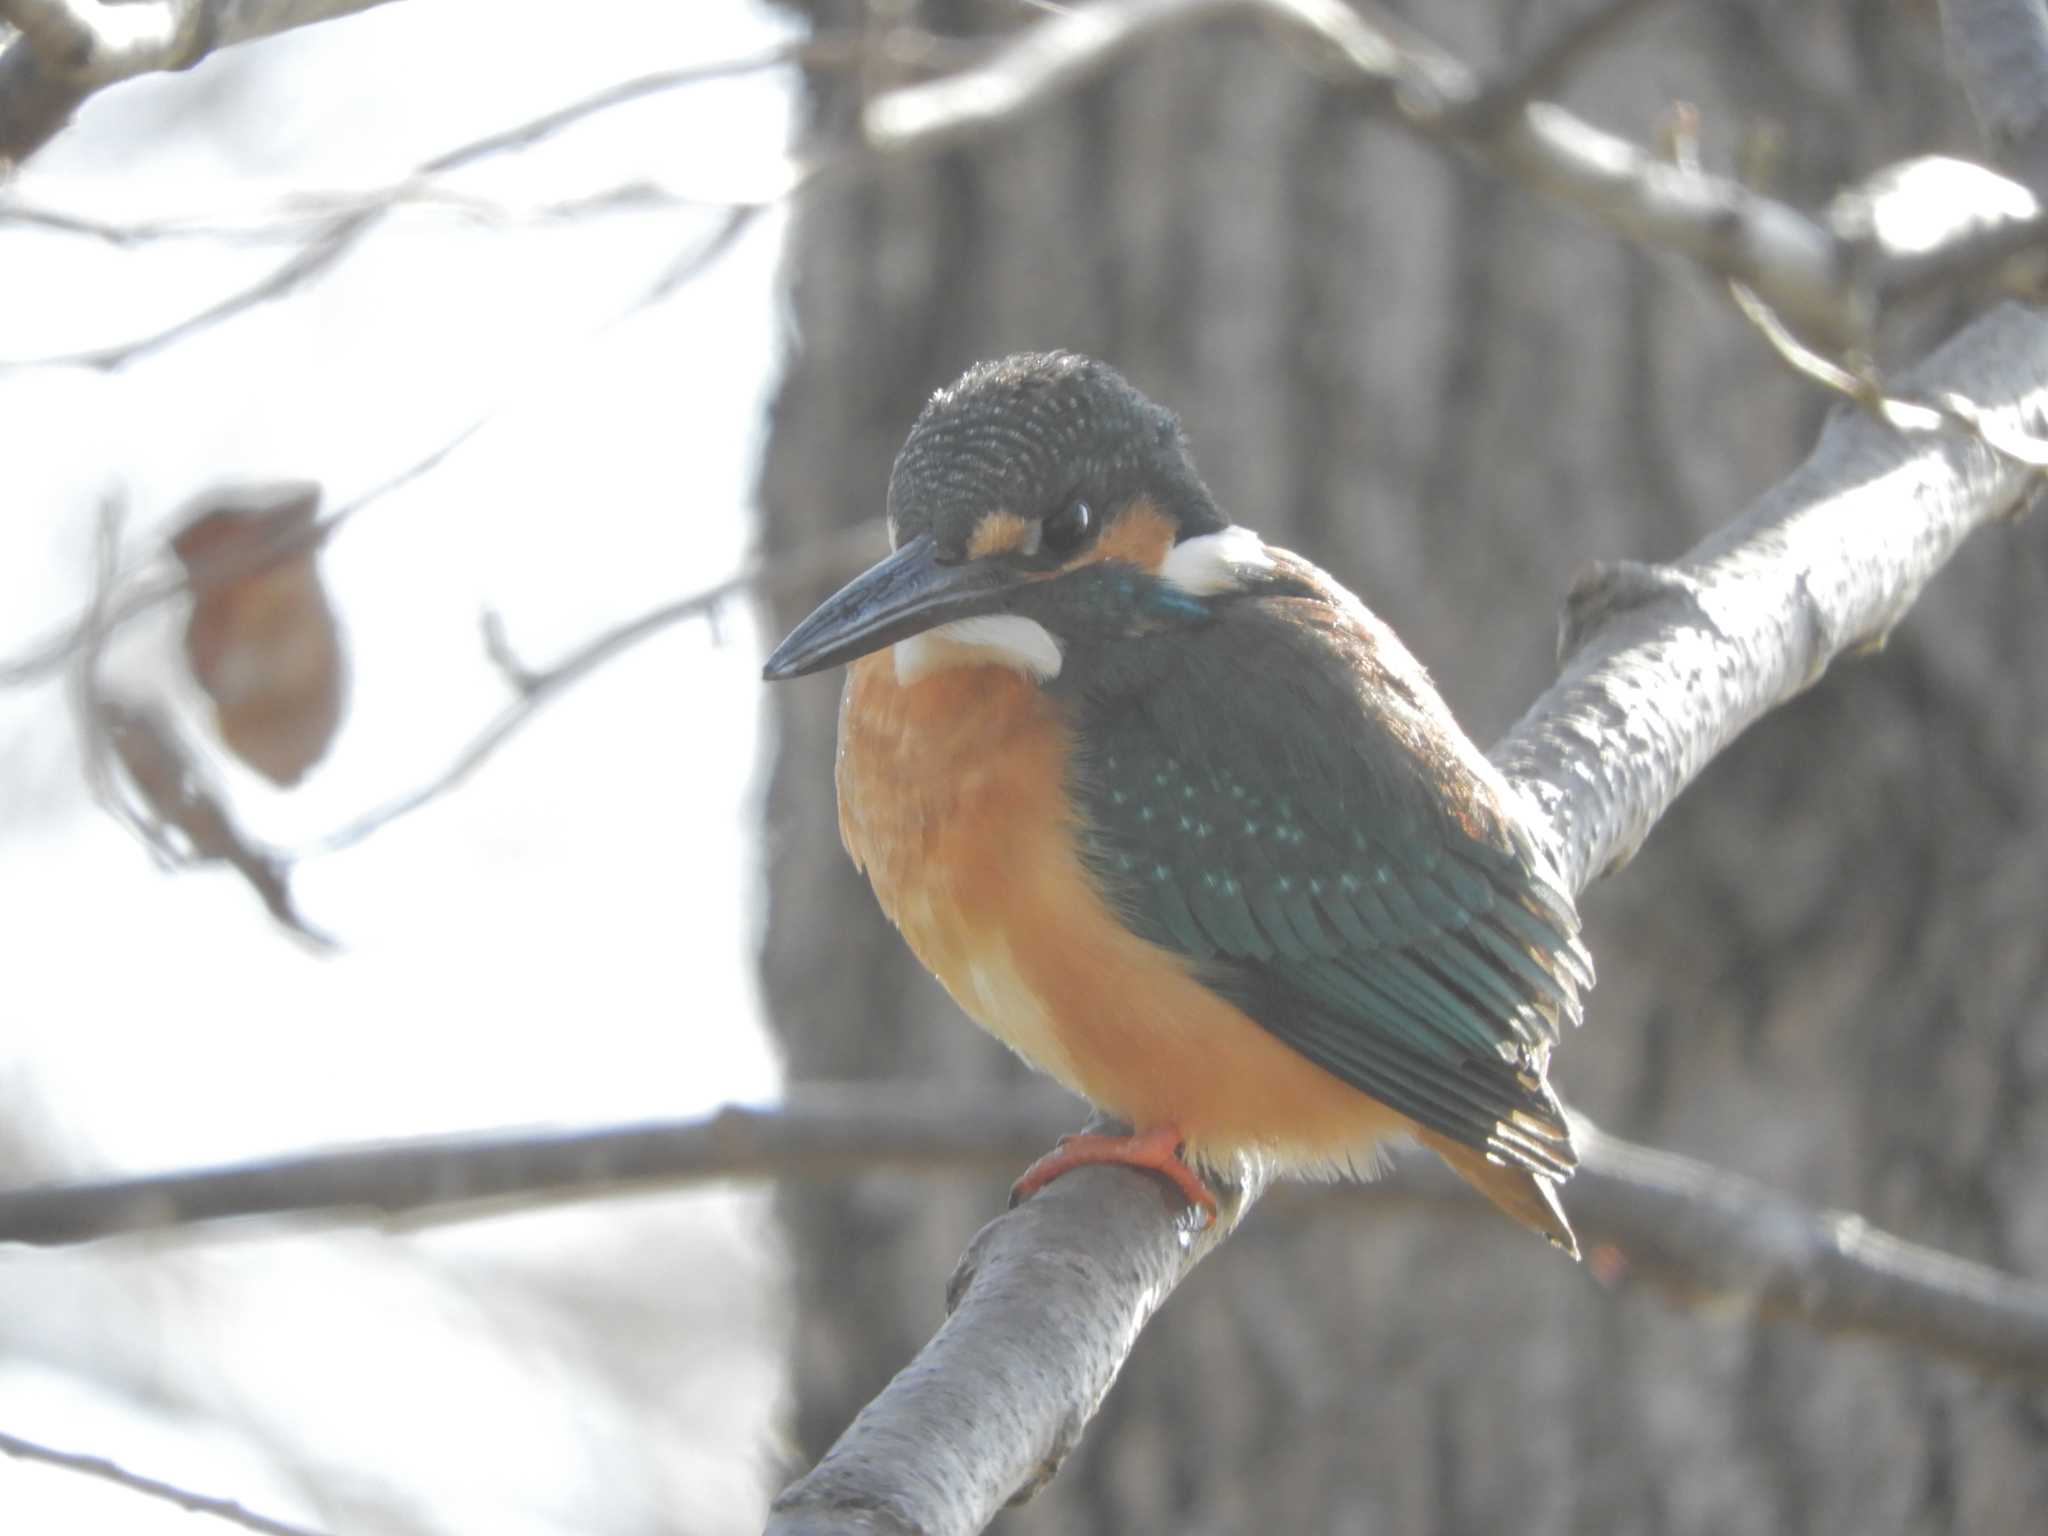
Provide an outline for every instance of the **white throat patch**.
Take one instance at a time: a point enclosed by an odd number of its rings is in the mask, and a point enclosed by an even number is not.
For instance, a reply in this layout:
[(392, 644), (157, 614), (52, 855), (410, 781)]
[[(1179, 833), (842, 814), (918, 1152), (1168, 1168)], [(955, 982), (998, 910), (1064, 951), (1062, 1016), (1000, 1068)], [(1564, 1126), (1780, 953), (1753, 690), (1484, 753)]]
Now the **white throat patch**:
[(1248, 576), (1269, 573), (1274, 565), (1258, 535), (1246, 527), (1235, 526), (1179, 542), (1168, 552), (1159, 570), (1160, 578), (1190, 594), (1206, 596), (1242, 588)]
[(891, 650), (898, 686), (907, 686), (930, 674), (949, 667), (975, 665), (1002, 665), (1043, 681), (1058, 675), (1064, 662), (1061, 647), (1053, 635), (1036, 621), (1016, 615), (994, 615), (955, 621), (895, 643)]

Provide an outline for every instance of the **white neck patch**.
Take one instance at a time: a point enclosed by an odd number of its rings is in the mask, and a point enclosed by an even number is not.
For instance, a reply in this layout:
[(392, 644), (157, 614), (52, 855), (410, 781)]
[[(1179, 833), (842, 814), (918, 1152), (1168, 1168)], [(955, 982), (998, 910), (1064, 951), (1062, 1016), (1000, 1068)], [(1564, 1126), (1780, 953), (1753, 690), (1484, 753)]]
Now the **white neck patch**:
[(993, 615), (955, 621), (895, 643), (891, 650), (898, 686), (907, 686), (934, 672), (953, 666), (999, 665), (1023, 672), (1040, 682), (1059, 675), (1064, 659), (1058, 640), (1037, 621), (1014, 615)]
[(1171, 547), (1158, 572), (1161, 579), (1193, 595), (1207, 596), (1243, 588), (1247, 577), (1271, 572), (1274, 564), (1257, 534), (1245, 527), (1231, 526), (1217, 532), (1187, 539)]

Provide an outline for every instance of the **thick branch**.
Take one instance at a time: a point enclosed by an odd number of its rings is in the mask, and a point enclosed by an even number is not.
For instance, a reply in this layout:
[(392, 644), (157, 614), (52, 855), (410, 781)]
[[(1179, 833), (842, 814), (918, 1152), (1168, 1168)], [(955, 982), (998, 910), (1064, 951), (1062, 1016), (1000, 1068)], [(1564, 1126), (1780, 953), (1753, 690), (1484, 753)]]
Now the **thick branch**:
[[(1741, 517), (1670, 566), (1619, 565), (1600, 568), (1574, 592), (1565, 640), (1574, 651), (1562, 675), (1497, 747), (1492, 756), (1541, 809), (1559, 839), (1562, 872), (1575, 889), (1630, 857), (1680, 790), (1751, 722), (1817, 681), (1837, 656), (1878, 646), (1965, 537), (1986, 522), (2020, 510), (2033, 473), (1961, 433), (1903, 435), (1860, 414), (1832, 418), (1809, 460)], [(2038, 435), (2048, 404), (2048, 316), (2010, 305), (1976, 322), (1900, 381), (1915, 395), (1963, 394), (1998, 423)]]

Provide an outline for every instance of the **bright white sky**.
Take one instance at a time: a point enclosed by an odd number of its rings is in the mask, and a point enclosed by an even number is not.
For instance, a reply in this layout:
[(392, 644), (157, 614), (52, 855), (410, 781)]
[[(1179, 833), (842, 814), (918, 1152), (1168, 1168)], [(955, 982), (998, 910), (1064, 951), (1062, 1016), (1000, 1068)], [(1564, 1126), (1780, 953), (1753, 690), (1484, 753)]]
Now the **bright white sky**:
[[(683, 1114), (778, 1089), (753, 984), (759, 636), (743, 607), (652, 641), (556, 703), (458, 795), (299, 875), (302, 910), (347, 947), (322, 960), (278, 933), (239, 880), (211, 872), (168, 877), (85, 797), (62, 685), (0, 693), (0, 1108), (85, 1168), (150, 1169), (386, 1135)], [(667, 209), (550, 225), (486, 223), (437, 209), (397, 214), (312, 287), (107, 375), (76, 368), (0, 368), (0, 659), (17, 653), (74, 613), (87, 587), (94, 511), (110, 493), (124, 498), (130, 565), (153, 559), (168, 513), (208, 483), (243, 477), (316, 478), (336, 505), (403, 469), (488, 411), (492, 422), (439, 469), (363, 513), (325, 556), (354, 662), (352, 707), (332, 757), (290, 797), (223, 768), (247, 826), (290, 847), (433, 775), (505, 699), (477, 641), (480, 610), (497, 609), (520, 655), (538, 666), (602, 628), (730, 574), (748, 547), (761, 410), (781, 346), (771, 288), (780, 219), (764, 219), (717, 268), (657, 306), (629, 314), (652, 280), (710, 227), (704, 213)], [(292, 1419), (291, 1443), (407, 1495), (442, 1530), (585, 1531), (604, 1473), (583, 1436), (661, 1432), (678, 1442), (665, 1528), (714, 1533), (759, 1527), (762, 1451), (780, 1381), (761, 1196), (714, 1193), (486, 1224), (408, 1240), (361, 1233), (0, 1256), (0, 1430), (114, 1458), (288, 1518), (321, 1516), (207, 1413)], [(16, 200), (107, 217), (251, 211), (282, 195), (384, 183), (433, 154), (630, 76), (770, 45), (774, 23), (745, 5), (420, 0), (318, 27), (106, 93), (18, 178)], [(482, 1334), (478, 1273), (546, 1267), (567, 1249), (690, 1271), (677, 1306), (698, 1308), (717, 1344), (682, 1362), (658, 1413), (600, 1422)], [(610, 114), (462, 182), (480, 194), (525, 204), (648, 177), (713, 196), (771, 182), (789, 131), (785, 74), (677, 92)], [(279, 248), (178, 240), (127, 250), (0, 223), (0, 359), (19, 360), (122, 340), (177, 319), (280, 258)], [(72, 1477), (0, 1460), (0, 1527), (190, 1535), (196, 1519)], [(137, 628), (112, 662), (125, 687), (189, 702), (171, 613)], [(164, 1393), (172, 1428), (121, 1405), (135, 1388)]]

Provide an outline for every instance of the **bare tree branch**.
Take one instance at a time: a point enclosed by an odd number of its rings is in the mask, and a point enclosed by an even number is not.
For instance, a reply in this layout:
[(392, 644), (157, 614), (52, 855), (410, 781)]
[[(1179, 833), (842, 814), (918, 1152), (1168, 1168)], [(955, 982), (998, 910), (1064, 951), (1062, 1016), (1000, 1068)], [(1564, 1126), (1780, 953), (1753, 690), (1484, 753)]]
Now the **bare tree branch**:
[[(0, 199), (0, 222), (16, 222), (131, 245), (157, 239), (204, 237), (245, 241), (288, 240), (301, 247), (267, 273), (213, 303), (154, 332), (110, 346), (38, 357), (0, 360), (0, 367), (85, 366), (111, 371), (282, 296), (339, 262), (386, 215), (405, 206), (442, 206), (467, 215), (500, 221), (545, 222), (619, 209), (722, 209), (728, 217), (695, 262), (687, 255), (677, 263), (684, 276), (660, 283), (652, 297), (663, 296), (729, 244), (754, 217), (791, 196), (840, 155), (790, 164), (758, 193), (744, 198), (710, 197), (638, 179), (568, 198), (518, 208), (448, 187), (443, 178), (482, 161), (529, 148), (592, 116), (659, 94), (782, 67), (852, 67), (878, 52), (898, 71), (920, 74), (980, 56), (982, 48), (894, 26), (880, 33), (852, 32), (788, 43), (742, 57), (660, 71), (622, 81), (538, 116), (438, 153), (398, 180), (377, 188), (325, 195), (299, 194), (278, 205), (233, 215), (112, 223), (63, 210)], [(0, 135), (5, 135), (5, 105), (0, 102)]]
[[(493, 209), (438, 185), (438, 179), (455, 170), (531, 146), (592, 115), (658, 93), (805, 61), (811, 45), (791, 44), (743, 58), (658, 72), (620, 83), (508, 129), (473, 140), (431, 157), (405, 178), (380, 188), (330, 201), (306, 243), (268, 273), (201, 310), (145, 336), (106, 347), (0, 363), (12, 367), (77, 365), (112, 370), (167, 347), (190, 335), (286, 295), (338, 262), (390, 211), (421, 202), (451, 202), (475, 212)], [(136, 226), (114, 226), (30, 208), (13, 217), (126, 243), (183, 231), (184, 221), (156, 221)], [(657, 189), (638, 184), (528, 213), (528, 217), (561, 217), (624, 204), (648, 206)], [(311, 203), (297, 199), (281, 216), (302, 227)], [(338, 0), (343, 9), (359, 9), (385, 0)], [(698, 201), (672, 196), (675, 206), (699, 206)], [(260, 0), (241, 0), (244, 7), (263, 8)], [(63, 9), (63, 0), (40, 0)], [(271, 0), (281, 10), (289, 0)]]
[(165, 1174), (0, 1192), (0, 1242), (53, 1246), (255, 1216), (457, 1220), (498, 1214), (511, 1205), (615, 1193), (630, 1187), (735, 1178), (825, 1178), (878, 1169), (961, 1172), (1000, 1170), (1029, 1160), (1072, 1122), (1072, 1103), (1050, 1093), (1028, 1100), (978, 1101), (862, 1086), (831, 1089), (812, 1086), (781, 1107), (729, 1106), (706, 1118), (577, 1131), (535, 1130), (414, 1139)]
[[(537, 1205), (734, 1178), (830, 1179), (883, 1170), (949, 1175), (1015, 1170), (1071, 1124), (1072, 1104), (1053, 1093), (972, 1100), (890, 1085), (811, 1086), (780, 1107), (730, 1106), (707, 1118), (572, 1131), (533, 1130), (412, 1140), (163, 1174), (0, 1192), (0, 1242), (55, 1246), (252, 1217), (404, 1220), (407, 1225), (479, 1219)], [(1606, 1285), (1648, 1283), (1671, 1303), (1724, 1317), (1751, 1313), (1829, 1331), (1862, 1333), (2002, 1376), (2048, 1382), (2048, 1288), (1876, 1232), (1851, 1214), (1817, 1210), (1746, 1178), (1614, 1138), (1575, 1116), (1582, 1165), (1570, 1188), (1573, 1216), (1589, 1244), (1591, 1272)], [(1013, 1263), (1026, 1275), (1049, 1254), (1064, 1254), (1089, 1267), (1134, 1265), (1148, 1276), (1170, 1256), (1148, 1239), (1167, 1205), (1144, 1179), (1119, 1176), (1080, 1208), (1080, 1229), (1063, 1229), (1048, 1191), (977, 1238), (952, 1289), (967, 1295), (975, 1275)], [(1492, 1208), (1435, 1158), (1403, 1155), (1375, 1184), (1286, 1188), (1268, 1199), (1310, 1204), (1338, 1198), (1459, 1209), (1492, 1220)], [(1152, 1303), (1134, 1292), (1111, 1314), (1076, 1312), (1064, 1286), (1029, 1284), (1067, 1323), (1098, 1330)], [(1124, 1198), (1140, 1206), (1129, 1254), (1104, 1228), (1125, 1226)], [(990, 1347), (1007, 1351), (1032, 1334), (1007, 1323)], [(981, 1326), (956, 1320), (956, 1337)]]
[[(2038, 252), (2048, 240), (2048, 214), (2025, 188), (1980, 167), (1933, 156), (1910, 164), (1911, 217), (1875, 215), (1903, 200), (1906, 167), (1887, 170), (1816, 218), (1696, 167), (1676, 167), (1537, 98), (1642, 9), (1647, 0), (1608, 0), (1557, 37), (1519, 73), (1488, 83), (1390, 17), (1333, 0), (1109, 0), (1053, 14), (979, 64), (877, 97), (865, 115), (864, 142), (793, 166), (777, 187), (725, 207), (756, 212), (810, 185), (821, 172), (945, 144), (1009, 120), (1163, 33), (1227, 18), (1264, 18), (1310, 36), (1339, 83), (1357, 90), (1362, 108), (1388, 111), (1412, 129), (1522, 178), (1630, 239), (1679, 252), (1726, 278), (1745, 283), (1796, 330), (1832, 351), (1865, 342), (1885, 304), (1980, 276), (2019, 252)], [(116, 345), (6, 365), (72, 364), (114, 369), (287, 293), (330, 267), (393, 208), (435, 202), (485, 216), (549, 220), (618, 207), (704, 206), (688, 193), (639, 181), (527, 209), (498, 208), (437, 184), (453, 170), (527, 147), (606, 109), (712, 79), (798, 64), (816, 68), (859, 64), (877, 47), (913, 73), (979, 54), (979, 48), (899, 28), (872, 38), (855, 32), (784, 45), (748, 57), (639, 76), (435, 156), (391, 186), (279, 209), (265, 222), (207, 231), (247, 239), (305, 227), (309, 207), (327, 210), (304, 246), (257, 281), (152, 334)], [(21, 207), (2, 215), (126, 243), (195, 231), (186, 219), (117, 226), (57, 210)]]
[(293, 861), (246, 834), (166, 713), (154, 706), (98, 695), (89, 702), (95, 722), (148, 814), (141, 814), (122, 799), (115, 815), (136, 829), (167, 869), (178, 870), (225, 863), (254, 890), (275, 922), (319, 951), (335, 950), (337, 941), (300, 915), (290, 888)]
[(313, 1529), (260, 1515), (229, 1499), (200, 1494), (179, 1486), (132, 1472), (103, 1457), (62, 1451), (5, 1433), (0, 1433), (0, 1453), (22, 1460), (44, 1464), (109, 1482), (135, 1493), (174, 1504), (186, 1512), (206, 1515), (266, 1536), (319, 1536)]
[(86, 646), (101, 644), (115, 631), (168, 602), (193, 593), (238, 582), (327, 542), (355, 515), (436, 468), (489, 423), (495, 413), (487, 411), (420, 459), (311, 525), (279, 526), (274, 537), (254, 543), (208, 569), (204, 577), (195, 582), (188, 573), (123, 581), (121, 595), (89, 607), (79, 618), (10, 660), (0, 661), (0, 688), (30, 685), (60, 671)]
[[(1632, 241), (1685, 255), (1717, 276), (1745, 282), (1797, 328), (1831, 348), (1857, 344), (1869, 336), (1885, 300), (1924, 290), (1936, 272), (1976, 271), (1989, 259), (2048, 239), (2048, 219), (2028, 191), (1979, 168), (1951, 188), (1957, 213), (1931, 244), (1893, 242), (1894, 224), (1847, 218), (1841, 228), (1727, 179), (1678, 167), (1533, 95), (1543, 78), (1580, 57), (1573, 32), (1538, 57), (1527, 76), (1490, 84), (1374, 5), (1351, 6), (1341, 0), (1109, 0), (1058, 15), (1030, 29), (981, 66), (888, 94), (869, 104), (867, 140), (883, 152), (934, 147), (993, 129), (1167, 34), (1227, 19), (1268, 20), (1310, 40), (1335, 84), (1356, 91), (1361, 109), (1385, 112), (1427, 139), (1457, 147), (1495, 170), (1511, 174)], [(1617, 5), (1586, 24), (1592, 38), (1628, 14)]]
[(869, 523), (850, 528), (799, 553), (773, 562), (753, 561), (742, 571), (705, 590), (665, 604), (599, 634), (548, 669), (532, 669), (515, 659), (496, 613), (486, 613), (483, 622), (484, 649), (513, 687), (514, 697), (470, 742), (439, 775), (351, 822), (299, 852), (301, 858), (337, 852), (357, 844), (384, 827), (455, 790), (552, 700), (622, 653), (679, 622), (713, 614), (727, 602), (749, 590), (798, 590), (831, 575), (851, 574), (874, 556), (880, 525)]
[(1768, 1187), (1698, 1161), (1624, 1142), (1575, 1116), (1574, 1137), (1584, 1159), (1569, 1188), (1570, 1206), (1588, 1245), (1590, 1269), (1607, 1284), (1644, 1279), (1675, 1303), (1714, 1311), (1733, 1306), (1769, 1320), (1795, 1321), (1821, 1332), (1864, 1335), (1943, 1356), (1992, 1376), (2048, 1383), (2048, 1284), (2024, 1280), (1880, 1232), (1852, 1213), (1814, 1209)]
[(142, 73), (184, 67), (202, 52), (201, 29), (205, 11), (199, 0), (148, 0), (144, 3), (108, 3), (104, 0), (0, 0), (0, 16), (11, 22), (48, 66), (79, 86), (95, 88)]
[[(1816, 682), (1838, 655), (1878, 647), (1927, 582), (1975, 528), (2021, 509), (2033, 477), (2024, 467), (1969, 438), (1931, 433), (1902, 436), (1862, 417), (1837, 416), (1806, 463), (1733, 523), (1669, 567), (1610, 567), (1574, 591), (1565, 640), (1573, 653), (1562, 674), (1494, 751), (1495, 760), (1543, 812), (1558, 836), (1562, 871), (1574, 890), (1628, 859), (1681, 788), (1751, 722)], [(2031, 436), (2048, 410), (2048, 321), (2039, 312), (2007, 306), (1980, 320), (1910, 372), (1908, 393), (1933, 398), (1952, 394), (1983, 402), (1986, 415)]]
[(0, 19), (12, 23), (21, 33), (0, 56), (0, 100), (18, 96), (0, 110), (0, 165), (25, 160), (63, 128), (79, 105), (96, 90), (143, 73), (187, 69), (218, 49), (369, 9), (388, 0), (142, 0), (138, 3), (110, 3), (106, 0), (0, 0)]

